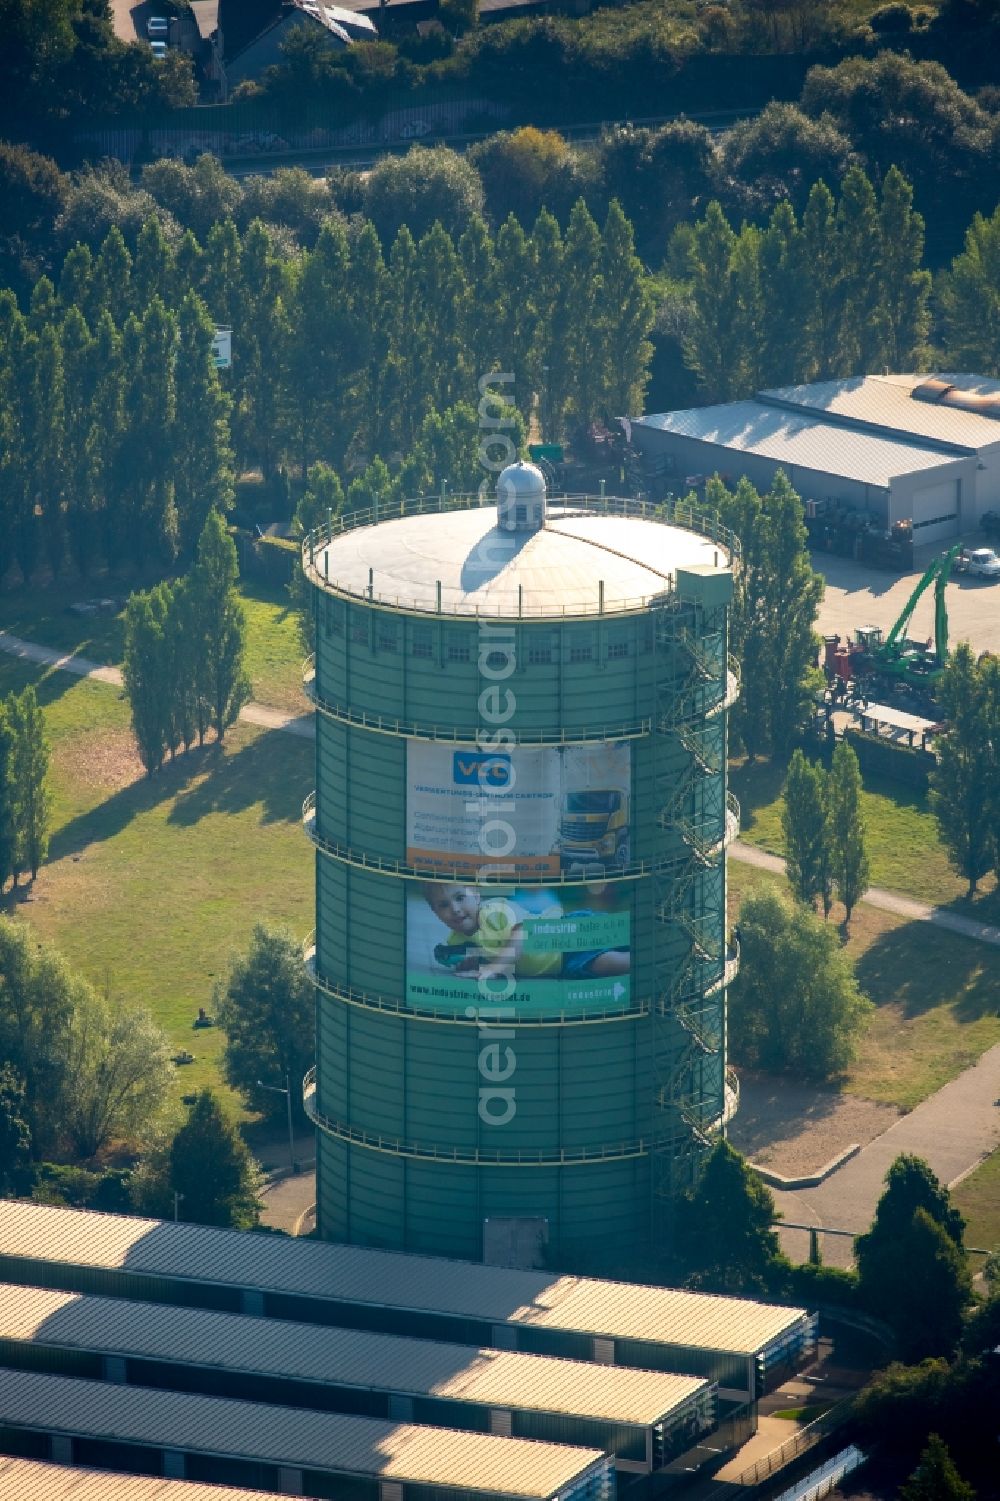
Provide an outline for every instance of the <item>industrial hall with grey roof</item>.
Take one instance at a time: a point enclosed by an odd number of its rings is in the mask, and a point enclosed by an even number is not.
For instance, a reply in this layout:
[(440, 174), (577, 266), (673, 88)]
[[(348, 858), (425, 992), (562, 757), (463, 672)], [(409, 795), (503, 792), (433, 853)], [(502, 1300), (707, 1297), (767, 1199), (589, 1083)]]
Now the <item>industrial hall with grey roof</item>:
[(780, 469), (805, 502), (834, 502), (854, 508), (887, 533), (902, 525), (911, 528), (914, 545), (934, 544), (977, 528), (984, 512), (1000, 507), (1000, 382), (971, 374), (885, 374), (763, 390), (752, 399), (646, 416), (631, 421), (632, 442), (642, 455), (647, 474), (678, 494), (698, 486), (715, 473), (732, 482), (744, 475), (760, 489), (767, 489)]

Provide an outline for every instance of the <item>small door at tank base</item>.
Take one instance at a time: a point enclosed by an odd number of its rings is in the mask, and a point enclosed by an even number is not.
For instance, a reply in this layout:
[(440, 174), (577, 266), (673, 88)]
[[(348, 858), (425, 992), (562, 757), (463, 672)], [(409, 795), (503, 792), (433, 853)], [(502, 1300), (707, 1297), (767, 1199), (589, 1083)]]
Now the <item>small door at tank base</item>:
[(490, 1216), (483, 1220), (483, 1259), (485, 1263), (504, 1267), (524, 1269), (541, 1268), (545, 1265), (545, 1249), (548, 1245), (549, 1229), (547, 1217)]

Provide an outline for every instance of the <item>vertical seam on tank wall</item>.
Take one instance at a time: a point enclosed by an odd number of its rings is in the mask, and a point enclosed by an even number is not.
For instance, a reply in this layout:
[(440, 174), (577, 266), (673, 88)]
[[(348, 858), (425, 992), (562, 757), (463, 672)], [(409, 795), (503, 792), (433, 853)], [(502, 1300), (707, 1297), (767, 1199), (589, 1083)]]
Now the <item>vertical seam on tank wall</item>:
[[(408, 1099), (408, 1064), (410, 1023), (405, 1016), (402, 1020), (401, 1073), (401, 1094), (402, 1140), (409, 1140)], [(404, 1245), (409, 1244), (408, 1236), (409, 1216), (409, 1175), (404, 1161), (403, 1176), (403, 1215)]]
[[(566, 1137), (566, 1120), (564, 1112), (563, 1065), (563, 1053), (564, 1029), (560, 1028), (556, 1033), (556, 1062), (557, 1084), (558, 1112), (557, 1116), (559, 1140), (564, 1143)], [(557, 1177), (561, 1184), (562, 1174), (557, 1172)]]
[[(345, 1032), (344, 1068), (345, 1080), (345, 1108), (348, 1120), (353, 1119), (353, 1073), (351, 1062), (353, 1055), (353, 1038), (352, 1034), (353, 1008), (345, 1008), (347, 1012)], [(347, 1149), (349, 1157), (353, 1148), (349, 1144)]]

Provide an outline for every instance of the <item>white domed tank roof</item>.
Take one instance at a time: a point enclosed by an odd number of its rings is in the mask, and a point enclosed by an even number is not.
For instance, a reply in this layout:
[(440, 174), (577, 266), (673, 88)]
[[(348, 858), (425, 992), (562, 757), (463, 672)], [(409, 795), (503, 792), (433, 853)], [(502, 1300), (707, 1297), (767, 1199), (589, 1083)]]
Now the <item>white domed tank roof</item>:
[(497, 484), (497, 523), (500, 528), (511, 531), (538, 531), (545, 523), (546, 484), (543, 472), (533, 464), (519, 461), (506, 467), (499, 476)]

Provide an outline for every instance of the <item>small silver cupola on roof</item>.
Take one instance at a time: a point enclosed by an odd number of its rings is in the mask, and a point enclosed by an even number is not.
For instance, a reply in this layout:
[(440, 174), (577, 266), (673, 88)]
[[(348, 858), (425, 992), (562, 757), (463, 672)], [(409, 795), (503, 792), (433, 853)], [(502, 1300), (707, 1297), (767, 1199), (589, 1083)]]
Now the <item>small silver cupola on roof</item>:
[(546, 485), (542, 472), (534, 465), (520, 461), (505, 468), (499, 476), (497, 484), (497, 524), (502, 529), (521, 532), (537, 531), (545, 525)]

